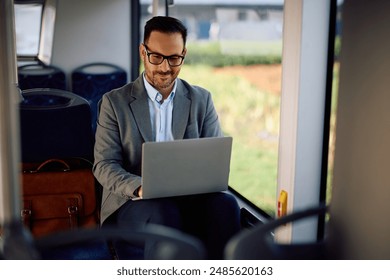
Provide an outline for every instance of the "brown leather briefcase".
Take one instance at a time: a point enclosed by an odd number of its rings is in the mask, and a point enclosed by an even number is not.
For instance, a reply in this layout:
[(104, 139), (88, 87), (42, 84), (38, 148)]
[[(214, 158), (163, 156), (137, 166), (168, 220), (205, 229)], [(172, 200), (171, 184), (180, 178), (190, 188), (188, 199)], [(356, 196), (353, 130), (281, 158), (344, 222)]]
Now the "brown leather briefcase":
[(30, 230), (33, 236), (37, 237), (60, 231), (75, 229), (79, 227), (97, 227), (99, 218), (98, 209), (96, 198), (95, 179), (92, 173), (92, 169), (91, 164), (85, 164), (85, 160), (81, 159), (64, 160), (62, 159), (50, 159), (38, 165), (30, 164), (23, 164), (22, 184), (23, 188), (23, 206), (21, 212), (21, 217), (23, 222)]

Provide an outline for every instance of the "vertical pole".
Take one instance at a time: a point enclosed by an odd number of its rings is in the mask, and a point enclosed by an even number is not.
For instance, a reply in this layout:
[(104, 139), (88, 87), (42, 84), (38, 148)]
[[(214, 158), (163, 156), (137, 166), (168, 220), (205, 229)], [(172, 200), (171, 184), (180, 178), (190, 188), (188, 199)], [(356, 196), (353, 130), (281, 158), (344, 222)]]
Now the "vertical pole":
[(158, 15), (159, 0), (153, 0), (152, 5), (152, 15), (153, 17)]
[(18, 166), (20, 154), (19, 131), (19, 119), (18, 110), (19, 94), (16, 83), (16, 61), (14, 29), (14, 16), (13, 1), (5, 0), (0, 3), (0, 73), (0, 202), (0, 218), (2, 223), (13, 220), (18, 218), (18, 214), (20, 207), (20, 197), (19, 166)]
[(130, 39), (130, 48), (131, 56), (130, 54), (132, 66), (130, 67), (131, 71), (130, 76), (130, 81), (134, 81), (138, 77), (140, 73), (140, 64), (139, 45), (141, 41), (140, 20), (140, 16), (141, 10), (139, 0), (132, 0), (130, 6), (130, 26), (131, 30)]
[(31, 245), (31, 235), (25, 230), (20, 220), (20, 185), (20, 164), (19, 111), (18, 104), (20, 100), (20, 93), (17, 86), (17, 75), (15, 39), (14, 12), (14, 5), (13, 0), (4, 0), (0, 2), (0, 224), (3, 229), (3, 233), (1, 237), (1, 248), (2, 257), (6, 259), (33, 259), (37, 256)]

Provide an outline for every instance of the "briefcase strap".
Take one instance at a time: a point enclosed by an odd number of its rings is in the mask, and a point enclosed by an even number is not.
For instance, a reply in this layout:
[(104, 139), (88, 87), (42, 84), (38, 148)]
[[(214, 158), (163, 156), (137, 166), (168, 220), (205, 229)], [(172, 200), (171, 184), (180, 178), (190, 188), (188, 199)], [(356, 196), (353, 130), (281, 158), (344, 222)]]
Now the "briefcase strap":
[(78, 203), (77, 199), (68, 198), (68, 202), (69, 224), (70, 229), (76, 229), (78, 226), (78, 211), (79, 211), (78, 207)]
[[(74, 229), (78, 228), (79, 222), (79, 209), (78, 200), (75, 198), (71, 198), (67, 199), (68, 203), (67, 212), (68, 210), (69, 218), (69, 227), (70, 229)], [(32, 229), (33, 223), (33, 218), (32, 201), (30, 200), (24, 200), (24, 206), (22, 210), (21, 211), (21, 218), (23, 223), (27, 228)]]
[(21, 215), (22, 221), (25, 227), (26, 227), (30, 229), (32, 228), (32, 201), (30, 200), (24, 200), (24, 207), (21, 211)]

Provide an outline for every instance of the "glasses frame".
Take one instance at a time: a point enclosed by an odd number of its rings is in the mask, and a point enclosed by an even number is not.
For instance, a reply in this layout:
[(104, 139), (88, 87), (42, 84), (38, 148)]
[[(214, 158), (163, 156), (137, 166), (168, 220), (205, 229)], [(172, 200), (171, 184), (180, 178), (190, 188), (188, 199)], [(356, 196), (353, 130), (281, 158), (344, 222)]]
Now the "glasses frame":
[[(176, 55), (166, 56), (159, 53), (149, 52), (148, 49), (147, 45), (144, 43), (143, 42), (144, 49), (145, 47), (146, 54), (148, 58), (149, 63), (153, 64), (154, 65), (161, 65), (166, 59), (169, 65), (169, 66), (173, 67), (177, 67), (182, 65), (185, 58), (185, 56), (181, 55)], [(162, 57), (163, 58), (160, 63), (154, 63), (150, 61), (150, 55), (157, 55)], [(174, 58), (172, 57), (177, 58), (181, 58), (181, 60), (180, 64), (176, 65), (172, 65), (170, 61), (171, 58)]]

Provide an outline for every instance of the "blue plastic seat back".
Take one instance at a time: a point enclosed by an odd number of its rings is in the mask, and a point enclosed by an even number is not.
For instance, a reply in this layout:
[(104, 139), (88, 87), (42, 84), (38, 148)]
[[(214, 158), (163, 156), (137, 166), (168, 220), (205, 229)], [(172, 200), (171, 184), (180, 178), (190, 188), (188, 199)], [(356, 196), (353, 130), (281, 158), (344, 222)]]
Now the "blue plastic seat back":
[(49, 66), (38, 64), (29, 64), (18, 67), (18, 82), (20, 89), (24, 90), (28, 89), (37, 88), (51, 88), (63, 90), (66, 90), (66, 77), (64, 72), (60, 68), (53, 66)]
[(94, 132), (96, 128), (97, 112), (97, 105), (103, 94), (113, 89), (121, 87), (127, 83), (127, 74), (125, 70), (115, 65), (106, 63), (90, 63), (76, 68), (72, 73), (72, 92), (86, 98), (90, 104), (92, 115), (92, 127)]

